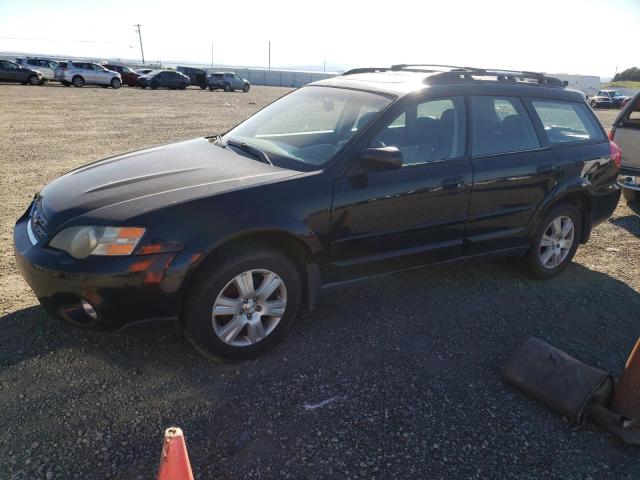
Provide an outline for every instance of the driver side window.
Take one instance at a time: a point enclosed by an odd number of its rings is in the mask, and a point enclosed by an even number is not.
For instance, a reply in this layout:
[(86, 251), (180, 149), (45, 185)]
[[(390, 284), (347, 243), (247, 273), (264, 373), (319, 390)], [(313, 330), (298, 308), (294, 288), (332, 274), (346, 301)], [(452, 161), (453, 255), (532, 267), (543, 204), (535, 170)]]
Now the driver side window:
[(396, 146), (403, 154), (403, 167), (423, 164), (430, 162), (463, 157), (465, 148), (466, 128), (464, 101), (463, 97), (448, 97), (429, 100), (410, 105), (383, 128), (371, 142), (370, 147)]

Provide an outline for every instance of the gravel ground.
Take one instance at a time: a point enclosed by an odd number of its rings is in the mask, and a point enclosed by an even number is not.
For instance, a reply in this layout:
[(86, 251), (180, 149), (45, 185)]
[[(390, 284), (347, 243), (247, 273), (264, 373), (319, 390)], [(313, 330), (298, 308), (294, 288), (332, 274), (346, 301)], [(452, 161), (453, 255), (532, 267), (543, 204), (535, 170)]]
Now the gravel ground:
[[(270, 354), (253, 362), (217, 365), (198, 355), (182, 336), (109, 336), (83, 333), (48, 318), (16, 270), (11, 247), (11, 227), (38, 188), (70, 168), (116, 152), (220, 131), (287, 91), (283, 89), (254, 87), (248, 95), (195, 90), (173, 92), (0, 85), (0, 167), (2, 172), (0, 254), (0, 478), (147, 479), (155, 476), (164, 428), (175, 425), (184, 429), (196, 478), (488, 478), (637, 479), (640, 475), (636, 452), (592, 425), (571, 426), (560, 416), (501, 382), (504, 363), (527, 337), (534, 334), (596, 367), (619, 374), (638, 335), (640, 216), (621, 202), (611, 219), (595, 229), (590, 242), (579, 249), (575, 261), (561, 277), (547, 282), (531, 281), (508, 261), (421, 270), (370, 280), (325, 294), (316, 310), (302, 318), (285, 341)], [(604, 112), (598, 114), (607, 126), (616, 112)], [(323, 407), (308, 407), (330, 399)]]

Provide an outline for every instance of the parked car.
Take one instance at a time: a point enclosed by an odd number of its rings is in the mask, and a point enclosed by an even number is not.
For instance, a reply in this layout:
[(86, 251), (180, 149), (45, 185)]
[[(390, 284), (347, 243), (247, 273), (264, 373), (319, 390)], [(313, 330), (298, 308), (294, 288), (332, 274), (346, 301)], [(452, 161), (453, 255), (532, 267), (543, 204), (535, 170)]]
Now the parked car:
[(156, 89), (160, 87), (163, 87), (171, 89), (179, 89), (183, 90), (190, 85), (190, 80), (186, 75), (172, 70), (156, 70), (141, 76), (138, 79), (138, 85), (143, 89), (149, 87), (152, 89)]
[(192, 86), (198, 86), (202, 89), (206, 89), (208, 85), (206, 71), (202, 69), (189, 67), (178, 66), (176, 69), (179, 72), (189, 77)]
[(39, 71), (23, 67), (9, 60), (0, 60), (0, 81), (5, 82), (11, 82), (20, 83), (24, 85), (30, 84), (31, 85), (40, 85), (45, 79)]
[(623, 189), (623, 194), (627, 202), (640, 202), (640, 92), (638, 92), (625, 106), (618, 114), (613, 124), (609, 137), (610, 139), (615, 141), (622, 149), (622, 161), (619, 180), (620, 185)]
[(249, 81), (239, 76), (232, 72), (217, 72), (212, 74), (208, 78), (208, 82), (207, 84), (210, 91), (221, 89), (227, 92), (234, 92), (236, 89), (241, 90), (246, 93), (250, 90), (250, 85)]
[(145, 75), (155, 70), (153, 69), (148, 68), (144, 68), (142, 69), (138, 69), (134, 71), (137, 74), (141, 75)]
[(122, 83), (128, 86), (133, 87), (137, 86), (137, 80), (141, 75), (136, 73), (128, 67), (119, 65), (109, 64), (108, 63), (101, 65), (107, 69), (119, 73), (121, 77)]
[(180, 325), (197, 348), (209, 356), (236, 360), (254, 357), (276, 344), (288, 331), (302, 307), (311, 308), (322, 286), (432, 264), (499, 255), (522, 257), (524, 266), (535, 278), (554, 278), (570, 263), (579, 245), (587, 241), (593, 227), (611, 215), (621, 195), (617, 180), (621, 155), (579, 92), (566, 89), (560, 81), (540, 74), (479, 69), (397, 65), (389, 69), (364, 69), (314, 83), (291, 92), (222, 135), (184, 141), (112, 157), (79, 168), (51, 182), (41, 190), (13, 229), (18, 268), (44, 307), (56, 317), (86, 329), (120, 331), (151, 324)]
[(43, 78), (47, 80), (54, 80), (54, 70), (58, 64), (58, 62), (47, 58), (29, 57), (20, 57), (16, 59), (16, 63), (22, 67), (38, 71), (41, 73)]
[(621, 92), (614, 90), (599, 90), (596, 95), (590, 98), (590, 104), (592, 108), (621, 108), (622, 104), (628, 97), (623, 95)]
[(68, 86), (81, 87), (85, 85), (100, 85), (106, 87), (111, 87), (117, 90), (122, 84), (120, 73), (109, 70), (98, 64), (93, 62), (77, 61), (64, 61), (58, 63), (58, 65), (54, 70), (54, 76), (55, 80), (60, 81), (63, 85)]

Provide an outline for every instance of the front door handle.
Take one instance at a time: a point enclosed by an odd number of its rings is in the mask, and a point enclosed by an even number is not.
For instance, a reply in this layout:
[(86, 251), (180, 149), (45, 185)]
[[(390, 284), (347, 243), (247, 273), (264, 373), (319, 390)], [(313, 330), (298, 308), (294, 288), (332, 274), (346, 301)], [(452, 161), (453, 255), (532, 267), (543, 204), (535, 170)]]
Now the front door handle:
[(556, 168), (555, 164), (548, 164), (540, 167), (536, 170), (538, 174), (545, 175), (549, 175), (553, 173), (556, 169)]
[(464, 177), (455, 177), (443, 180), (441, 184), (443, 190), (460, 190), (464, 188), (465, 184)]

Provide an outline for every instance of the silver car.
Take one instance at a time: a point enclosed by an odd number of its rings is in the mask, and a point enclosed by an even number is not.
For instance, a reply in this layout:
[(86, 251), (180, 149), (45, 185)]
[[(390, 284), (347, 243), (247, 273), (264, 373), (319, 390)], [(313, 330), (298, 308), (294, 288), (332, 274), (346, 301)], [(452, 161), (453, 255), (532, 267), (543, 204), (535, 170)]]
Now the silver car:
[(57, 66), (59, 62), (49, 59), (45, 58), (29, 57), (23, 57), (19, 58), (16, 58), (16, 63), (20, 65), (25, 68), (30, 68), (28, 69), (39, 71), (46, 80), (54, 80), (54, 70)]
[(628, 202), (640, 202), (640, 92), (638, 92), (623, 108), (615, 120), (609, 136), (622, 150), (622, 154), (620, 174), (618, 182), (623, 189), (623, 195)]
[(81, 61), (67, 61), (65, 62), (60, 62), (54, 71), (54, 79), (66, 86), (72, 85), (76, 87), (80, 87), (91, 84), (95, 85), (110, 86), (115, 89), (119, 88), (122, 84), (121, 75), (117, 72), (111, 71), (96, 63)]

